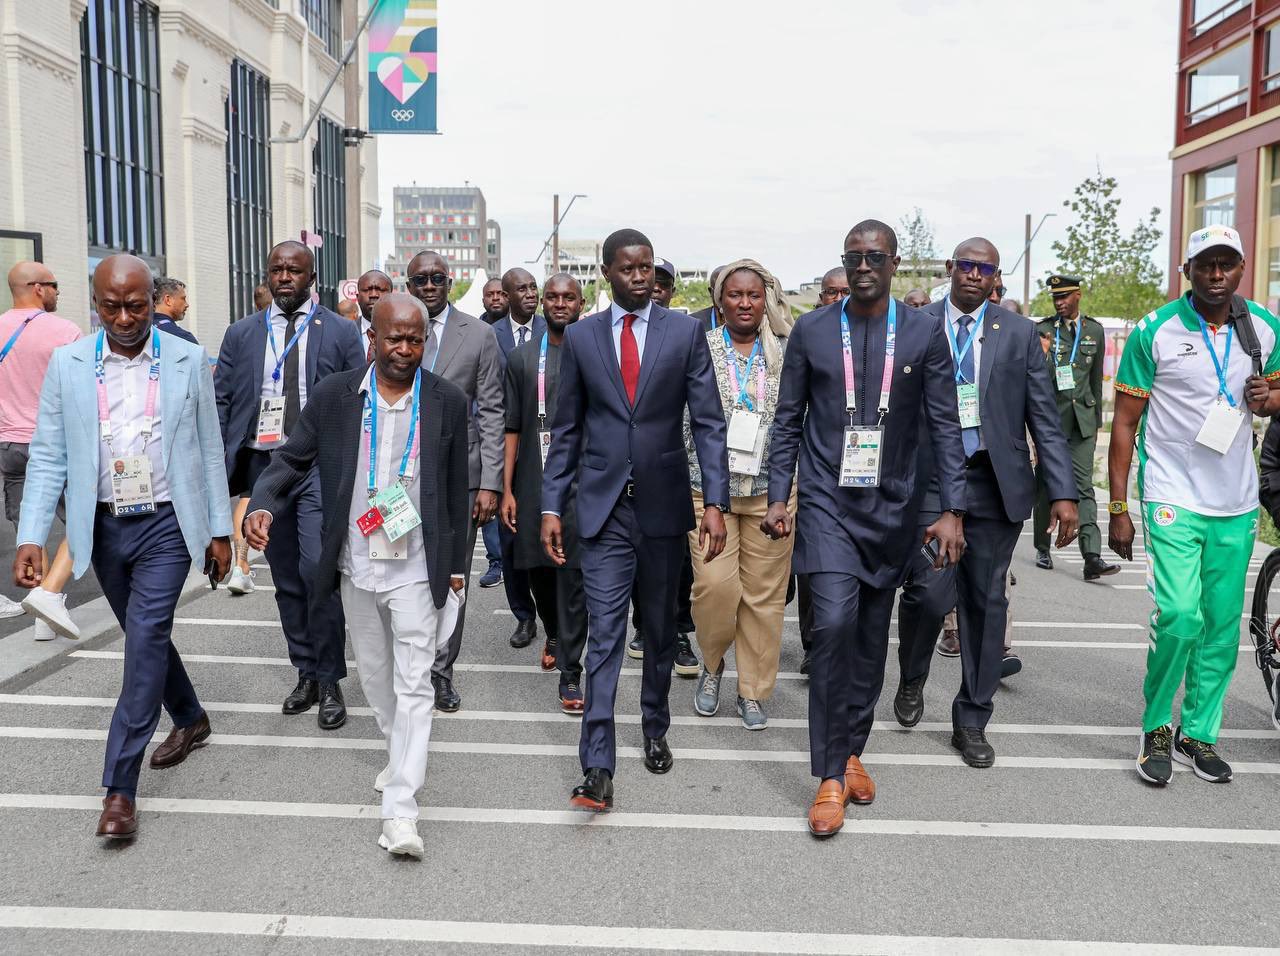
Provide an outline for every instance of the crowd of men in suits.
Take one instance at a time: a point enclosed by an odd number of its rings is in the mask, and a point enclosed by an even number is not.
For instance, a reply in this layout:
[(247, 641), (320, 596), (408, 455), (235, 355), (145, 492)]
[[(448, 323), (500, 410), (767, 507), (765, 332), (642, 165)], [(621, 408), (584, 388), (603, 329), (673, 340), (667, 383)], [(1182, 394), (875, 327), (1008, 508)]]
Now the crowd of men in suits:
[[(379, 843), (391, 853), (422, 857), (415, 795), (424, 782), (432, 712), (462, 706), (453, 675), (465, 632), (467, 590), (479, 528), (494, 526), (517, 648), (529, 646), (543, 621), (542, 668), (560, 670), (559, 706), (581, 717), (581, 779), (569, 798), (581, 810), (611, 809), (617, 760), (614, 705), (624, 654), (642, 658), (641, 723), (645, 768), (668, 771), (671, 674), (691, 657), (702, 700), (719, 682), (688, 645), (689, 585), (732, 544), (747, 574), (746, 536), (795, 543), (783, 551), (799, 599), (809, 688), (811, 770), (819, 785), (806, 819), (814, 837), (838, 832), (848, 803), (870, 804), (877, 788), (861, 762), (884, 679), (894, 598), (903, 587), (896, 717), (907, 728), (919, 722), (931, 657), (945, 614), (956, 609), (961, 681), (952, 706), (952, 745), (970, 767), (991, 767), (996, 755), (985, 734), (1000, 679), (1006, 674), (1009, 563), (1024, 523), (1037, 509), (1037, 549), (1066, 546), (1080, 533), (1089, 578), (1107, 574), (1093, 517), (1092, 460), (1104, 339), (1079, 312), (1080, 281), (1065, 275), (1049, 280), (1059, 316), (1040, 326), (999, 304), (1000, 253), (982, 237), (959, 242), (948, 264), (949, 293), (918, 308), (892, 296), (898, 238), (885, 223), (867, 219), (850, 229), (815, 312), (760, 321), (777, 283), (759, 264), (743, 259), (712, 279), (713, 307), (692, 315), (668, 308), (676, 272), (634, 228), (615, 231), (602, 246), (611, 306), (583, 319), (583, 289), (567, 274), (538, 282), (520, 268), (485, 287), (483, 320), (452, 307), (449, 262), (433, 251), (418, 253), (407, 266), (407, 295), (377, 270), (360, 277), (354, 322), (317, 303), (313, 252), (297, 241), (277, 244), (265, 262), (269, 302), (229, 326), (212, 369), (201, 347), (152, 317), (153, 276), (141, 260), (122, 254), (101, 261), (92, 280), (102, 329), (50, 353), (30, 448), (14, 575), (19, 586), (36, 589), (46, 571), (41, 549), (62, 496), (74, 574), (93, 566), (125, 634), (125, 678), (107, 742), (100, 835), (125, 839), (137, 832), (137, 789), (145, 748), (166, 709), (174, 727), (149, 760), (153, 769), (174, 766), (207, 741), (212, 729), (171, 638), (174, 610), (192, 561), (237, 594), (253, 589), (247, 547), (264, 551), (297, 684), (281, 702), (285, 715), (315, 710), (322, 730), (344, 725), (345, 638), (350, 637), (361, 685), (387, 743)], [(1188, 253), (1189, 308), (1208, 312), (1233, 274), (1238, 236)], [(1220, 368), (1221, 395), (1266, 415), (1280, 407), (1280, 351), (1265, 369)], [(1218, 723), (1208, 720), (1183, 755), (1208, 768)], [(1164, 394), (1155, 359), (1149, 361), (1128, 393)], [(1180, 682), (1188, 658), (1169, 655), (1162, 686)], [(739, 696), (739, 711), (748, 730), (766, 725)], [(1128, 495), (1113, 466), (1113, 515)], [(735, 519), (750, 498), (760, 508), (750, 526)], [(37, 316), (19, 317), (5, 355)], [(1162, 741), (1144, 726), (1147, 758)], [(633, 604), (638, 636), (627, 642)], [(1212, 269), (1191, 268), (1212, 252)]]

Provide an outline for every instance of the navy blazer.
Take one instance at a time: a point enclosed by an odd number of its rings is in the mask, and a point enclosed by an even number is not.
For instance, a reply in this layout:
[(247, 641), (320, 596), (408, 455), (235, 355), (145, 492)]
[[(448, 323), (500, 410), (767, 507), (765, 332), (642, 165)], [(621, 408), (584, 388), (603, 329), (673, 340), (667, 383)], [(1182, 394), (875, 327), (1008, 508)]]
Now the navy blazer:
[[(264, 370), (264, 356), (269, 350), (265, 320), (268, 310), (263, 310), (241, 318), (228, 328), (223, 338), (214, 379), (216, 400), (224, 447), (227, 475), (232, 476), (239, 451), (256, 435)], [(366, 367), (366, 346), (359, 331), (359, 324), (318, 305), (312, 318), (306, 341), (306, 383), (309, 396), (319, 380), (336, 372)]]
[[(510, 352), (517, 347), (508, 315), (491, 324), (498, 342), (502, 365), (504, 369)], [(541, 335), (545, 334), (546, 328), (545, 320), (541, 314), (534, 314), (529, 323), (530, 335), (525, 342), (537, 341)]]
[[(1026, 434), (1029, 429), (1035, 444), (1051, 500), (1079, 500), (1073, 469), (1056, 402), (1055, 387), (1047, 366), (1036, 325), (1028, 319), (994, 304), (988, 304), (983, 321), (979, 370), (979, 415), (982, 439), (995, 473), (1005, 514), (1010, 522), (1023, 522), (1032, 515), (1036, 494), (1036, 484)], [(924, 516), (940, 513), (937, 482), (931, 452), (922, 441), (919, 459), (919, 480), (924, 491), (921, 512)], [(945, 299), (920, 309), (918, 313), (945, 322)]]
[(701, 324), (689, 316), (654, 304), (651, 308), (634, 408), (627, 399), (613, 342), (610, 310), (596, 313), (568, 327), (562, 350), (558, 404), (552, 427), (552, 441), (543, 478), (542, 510), (562, 514), (574, 478), (578, 476), (577, 501), (580, 536), (591, 539), (599, 534), (629, 480), (634, 480), (636, 520), (647, 537), (677, 536), (695, 528), (688, 459), (683, 440), (683, 423), (686, 406), (702, 472), (705, 501), (728, 506), (730, 500), (725, 421), (710, 353)]
[[(951, 354), (940, 319), (923, 315), (898, 301), (895, 353), (889, 409), (885, 419), (880, 484), (875, 488), (841, 488), (839, 478), (844, 431), (848, 424), (838, 302), (802, 316), (792, 330), (785, 355), (769, 459), (769, 502), (788, 502), (795, 475), (798, 493), (794, 566), (796, 573), (847, 572), (872, 587), (887, 588), (901, 584), (909, 557), (920, 543), (902, 531), (913, 503), (916, 480), (918, 428), (922, 417), (927, 421), (938, 466), (943, 507), (950, 509), (965, 508), (964, 458)], [(886, 321), (849, 319), (856, 386), (857, 424), (875, 424), (885, 355)]]
[(169, 316), (153, 311), (152, 320), (154, 326), (165, 332), (183, 339), (193, 344), (199, 344), (195, 336), (187, 330), (181, 327)]

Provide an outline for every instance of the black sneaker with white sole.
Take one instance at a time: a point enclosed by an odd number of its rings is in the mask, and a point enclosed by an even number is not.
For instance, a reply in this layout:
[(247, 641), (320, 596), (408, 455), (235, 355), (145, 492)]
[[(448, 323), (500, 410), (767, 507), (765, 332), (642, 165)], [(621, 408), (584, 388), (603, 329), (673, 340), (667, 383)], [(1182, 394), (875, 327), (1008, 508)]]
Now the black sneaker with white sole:
[(1196, 776), (1209, 782), (1220, 783), (1229, 782), (1232, 778), (1232, 769), (1217, 753), (1213, 745), (1205, 742), (1199, 741), (1184, 735), (1179, 726), (1174, 738), (1172, 758), (1182, 764), (1192, 767)]
[(1172, 775), (1171, 751), (1173, 734), (1169, 725), (1164, 725), (1141, 735), (1136, 767), (1139, 776), (1147, 782), (1161, 786), (1168, 785)]

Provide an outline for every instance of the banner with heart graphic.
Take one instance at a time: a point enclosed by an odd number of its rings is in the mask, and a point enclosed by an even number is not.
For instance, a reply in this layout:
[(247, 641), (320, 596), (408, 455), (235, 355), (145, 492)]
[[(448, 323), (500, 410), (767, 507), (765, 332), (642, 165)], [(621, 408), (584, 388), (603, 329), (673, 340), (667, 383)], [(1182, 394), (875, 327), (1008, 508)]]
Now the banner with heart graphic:
[(383, 0), (369, 22), (368, 47), (369, 131), (376, 133), (437, 133), (437, 0)]

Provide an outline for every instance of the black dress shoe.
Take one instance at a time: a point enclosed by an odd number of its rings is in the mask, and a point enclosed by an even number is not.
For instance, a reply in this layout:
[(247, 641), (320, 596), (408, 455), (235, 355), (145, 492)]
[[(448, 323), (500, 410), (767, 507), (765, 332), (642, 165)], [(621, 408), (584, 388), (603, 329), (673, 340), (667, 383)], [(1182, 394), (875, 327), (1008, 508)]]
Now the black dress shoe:
[(673, 757), (664, 737), (654, 738), (645, 738), (644, 745), (644, 765), (652, 774), (665, 774), (673, 767)]
[(909, 681), (903, 680), (900, 684), (894, 700), (893, 706), (895, 717), (901, 726), (910, 728), (916, 726), (923, 716), (923, 688), (927, 680), (927, 676)]
[(586, 772), (583, 782), (573, 789), (570, 803), (573, 808), (597, 812), (607, 811), (612, 807), (613, 789), (611, 777), (606, 770), (599, 768), (591, 768)]
[(515, 630), (510, 637), (510, 646), (514, 648), (523, 648), (528, 646), (532, 643), (537, 631), (536, 624), (532, 619), (519, 621)]
[(434, 675), (431, 679), (435, 692), (435, 709), (448, 713), (456, 712), (461, 706), (461, 696), (454, 691), (451, 679)]
[(1002, 659), (1001, 672), (1001, 678), (1004, 679), (1011, 677), (1019, 673), (1022, 669), (1023, 664), (1020, 658), (1010, 650), (1005, 652)]
[(673, 666), (675, 674), (681, 677), (695, 678), (701, 670), (700, 663), (692, 648), (689, 635), (685, 633), (677, 633), (676, 650)]
[(296, 715), (308, 711), (319, 700), (319, 686), (316, 680), (308, 678), (300, 678), (292, 692), (285, 698), (282, 708), (282, 712), (287, 715)]
[(994, 765), (995, 753), (993, 748), (987, 741), (982, 729), (970, 727), (962, 727), (953, 729), (951, 745), (961, 753), (962, 760), (971, 767), (978, 768), (988, 768)]
[(1037, 568), (1045, 570), (1053, 570), (1053, 561), (1049, 550), (1037, 550), (1037, 555), (1035, 565)]
[(1085, 558), (1083, 576), (1086, 581), (1092, 581), (1104, 576), (1115, 574), (1120, 571), (1120, 565), (1108, 563), (1102, 560), (1099, 554), (1087, 554)]
[(338, 683), (322, 683), (319, 688), (319, 703), (317, 723), (321, 730), (336, 730), (345, 724), (347, 717), (343, 696)]

